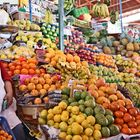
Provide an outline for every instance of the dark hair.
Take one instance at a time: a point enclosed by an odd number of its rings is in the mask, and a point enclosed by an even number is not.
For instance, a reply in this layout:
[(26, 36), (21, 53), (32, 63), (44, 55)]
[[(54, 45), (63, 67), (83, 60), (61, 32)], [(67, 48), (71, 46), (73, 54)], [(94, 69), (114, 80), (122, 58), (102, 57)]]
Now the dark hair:
[(37, 45), (42, 45), (43, 43), (42, 39), (41, 41), (40, 39), (37, 43)]

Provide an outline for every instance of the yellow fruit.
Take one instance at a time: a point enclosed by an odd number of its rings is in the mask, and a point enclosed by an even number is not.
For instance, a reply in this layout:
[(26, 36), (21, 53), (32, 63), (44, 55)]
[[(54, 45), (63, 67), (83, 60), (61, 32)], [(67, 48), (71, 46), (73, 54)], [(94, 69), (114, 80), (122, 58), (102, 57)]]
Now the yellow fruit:
[(77, 116), (72, 114), (72, 112), (70, 116), (71, 116), (75, 121)]
[(70, 127), (67, 128), (67, 133), (68, 135), (72, 135), (72, 128)]
[(53, 109), (53, 114), (61, 114), (62, 112), (62, 110), (59, 106), (55, 106)]
[(67, 123), (65, 122), (61, 122), (59, 125), (59, 127), (62, 132), (66, 132), (68, 127)]
[(77, 123), (75, 122), (73, 123), (72, 124), (72, 133), (75, 135), (81, 135), (79, 134), (83, 133), (83, 127)]
[(51, 113), (50, 112), (47, 116), (47, 120), (51, 120), (52, 119), (54, 115)]
[(82, 140), (89, 140), (88, 136), (84, 135), (82, 136)]
[(90, 128), (86, 128), (84, 132), (86, 136), (92, 136), (93, 132), (94, 131)]
[(48, 112), (48, 113), (52, 113), (53, 115), (53, 109), (49, 109)]
[(88, 122), (92, 125), (94, 125), (96, 121), (95, 119), (96, 118), (92, 116), (88, 116), (87, 119)]
[(73, 123), (75, 120), (74, 118), (70, 118), (68, 121), (68, 123), (69, 125)]
[(79, 135), (74, 135), (72, 138), (72, 140), (82, 140), (82, 137)]
[(95, 124), (94, 129), (97, 130), (101, 130), (101, 125), (99, 124)]
[(46, 89), (42, 89), (39, 91), (41, 95), (45, 95), (47, 93)]
[(90, 125), (87, 120), (84, 120), (81, 125), (82, 125), (83, 128), (88, 128)]
[(92, 136), (88, 138), (90, 139), (88, 140), (94, 140), (93, 136)]
[(67, 135), (65, 139), (66, 140), (72, 140), (72, 135)]
[(63, 140), (65, 140), (65, 139), (67, 135), (65, 132), (60, 132), (59, 134), (59, 138)]
[(63, 110), (65, 110), (67, 108), (67, 104), (65, 102), (61, 101), (58, 106)]
[(54, 122), (58, 123), (61, 122), (61, 116), (62, 115), (58, 114), (54, 116)]
[(72, 107), (72, 112), (74, 115), (78, 115), (79, 113), (79, 107), (75, 106)]
[(20, 85), (19, 88), (20, 91), (25, 91), (27, 88), (27, 86), (25, 85)]
[(68, 106), (67, 109), (68, 112), (71, 112), (72, 108), (72, 106)]
[(53, 126), (54, 125), (54, 121), (52, 120), (48, 120), (47, 124), (50, 126)]
[(85, 120), (85, 116), (82, 114), (78, 115), (76, 118), (76, 122), (80, 124)]
[(59, 129), (59, 123), (54, 123), (54, 125), (53, 126), (57, 129)]
[(65, 111), (63, 111), (61, 115), (61, 120), (64, 121), (68, 121), (69, 117), (69, 113)]
[(100, 140), (102, 137), (101, 132), (99, 130), (95, 130), (93, 133), (93, 136), (95, 140)]

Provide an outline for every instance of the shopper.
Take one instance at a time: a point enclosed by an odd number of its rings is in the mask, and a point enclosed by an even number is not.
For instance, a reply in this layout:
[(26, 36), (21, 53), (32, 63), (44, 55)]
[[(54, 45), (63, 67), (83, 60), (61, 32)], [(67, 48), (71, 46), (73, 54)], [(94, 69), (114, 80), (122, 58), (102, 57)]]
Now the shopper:
[[(10, 78), (2, 64), (1, 60), (0, 62), (0, 115), (6, 118), (16, 138), (16, 140), (26, 140), (24, 131), (23, 126), (21, 122), (17, 116), (15, 112), (16, 110), (16, 102), (13, 98), (13, 91), (11, 82), (11, 78)], [(7, 101), (7, 107), (2, 105), (4, 104), (2, 103), (5, 103), (5, 106)]]

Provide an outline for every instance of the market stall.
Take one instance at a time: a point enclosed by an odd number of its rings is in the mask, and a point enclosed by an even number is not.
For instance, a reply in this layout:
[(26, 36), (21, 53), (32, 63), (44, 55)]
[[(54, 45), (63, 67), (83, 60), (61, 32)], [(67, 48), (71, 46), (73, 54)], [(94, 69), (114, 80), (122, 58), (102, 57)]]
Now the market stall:
[[(140, 33), (137, 25), (134, 29), (138, 35), (131, 36), (130, 28), (126, 27), (122, 29), (122, 19), (120, 19), (120, 7), (124, 6), (125, 2), (120, 6), (117, 4), (113, 4), (108, 1), (94, 2), (88, 1), (83, 6), (81, 1), (66, 0), (62, 3), (55, 1), (34, 1), (29, 3), (26, 1), (20, 1), (18, 9), (12, 16), (8, 16), (8, 12), (4, 12), (7, 17), (0, 25), (0, 36), (2, 39), (0, 54), (0, 59), (8, 73), (12, 77), (15, 96), (17, 103), (17, 114), (20, 119), (30, 131), (30, 135), (40, 140), (50, 139), (71, 140), (98, 140), (103, 139), (114, 140), (118, 140), (130, 138), (140, 139), (140, 45), (138, 37)], [(111, 7), (117, 5), (116, 11)], [(6, 45), (9, 39), (10, 44)], [(7, 35), (8, 40), (4, 39)], [(110, 35), (109, 29), (112, 31)], [(61, 6), (58, 10), (58, 5)]]

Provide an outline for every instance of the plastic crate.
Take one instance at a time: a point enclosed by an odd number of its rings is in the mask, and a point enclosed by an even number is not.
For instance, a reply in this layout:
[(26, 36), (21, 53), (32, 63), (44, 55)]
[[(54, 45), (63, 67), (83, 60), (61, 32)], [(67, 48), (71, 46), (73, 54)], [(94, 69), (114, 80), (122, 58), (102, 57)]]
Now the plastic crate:
[(73, 12), (74, 17), (78, 18), (80, 15), (89, 13), (88, 7), (81, 7), (83, 8), (74, 9)]
[(13, 137), (13, 139), (11, 140), (16, 140), (16, 139), (11, 129), (10, 128), (10, 127), (7, 121), (4, 117), (0, 116), (0, 125), (4, 131), (5, 131)]

